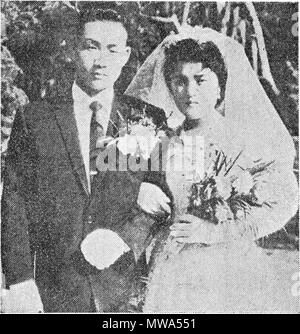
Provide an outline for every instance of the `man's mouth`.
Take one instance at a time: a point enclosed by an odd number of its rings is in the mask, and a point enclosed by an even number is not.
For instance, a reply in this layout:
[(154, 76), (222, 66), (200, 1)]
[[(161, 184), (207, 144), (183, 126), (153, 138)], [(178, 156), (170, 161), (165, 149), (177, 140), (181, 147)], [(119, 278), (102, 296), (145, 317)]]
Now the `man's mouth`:
[(107, 74), (106, 74), (102, 72), (93, 72), (91, 73), (93, 78), (96, 79), (102, 79), (103, 77), (107, 77)]

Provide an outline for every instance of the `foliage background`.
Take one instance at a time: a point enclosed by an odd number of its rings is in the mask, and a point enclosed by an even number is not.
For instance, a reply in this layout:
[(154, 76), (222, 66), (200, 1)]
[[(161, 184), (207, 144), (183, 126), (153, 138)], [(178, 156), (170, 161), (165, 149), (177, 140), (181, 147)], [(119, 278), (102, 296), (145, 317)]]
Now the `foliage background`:
[[(255, 8), (263, 34), (267, 54), (272, 75), (278, 90), (277, 95), (270, 82), (263, 75), (261, 58), (257, 59), (255, 21), (244, 2), (221, 3), (213, 2), (191, 2), (188, 6), (188, 13), (186, 17), (187, 2), (137, 2), (109, 2), (61, 1), (1, 1), (1, 121), (2, 125), (1, 140), (2, 168), (4, 163), (7, 144), (16, 110), (22, 110), (27, 103), (52, 93), (59, 86), (61, 90), (73, 80), (74, 70), (70, 56), (74, 39), (78, 12), (86, 6), (94, 6), (106, 8), (116, 7), (124, 11), (129, 29), (129, 43), (132, 48), (132, 54), (116, 85), (116, 89), (123, 92), (132, 79), (138, 68), (164, 37), (176, 30), (171, 18), (176, 17), (181, 23), (185, 18), (190, 25), (207, 26), (232, 36), (245, 45), (245, 50), (252, 65), (256, 70), (267, 93), (297, 144), (298, 132), (298, 2), (264, 2), (254, 3)], [(298, 225), (294, 222), (290, 228), (292, 235), (298, 235)], [(297, 162), (294, 169), (298, 170)], [(280, 239), (285, 238), (285, 234)]]

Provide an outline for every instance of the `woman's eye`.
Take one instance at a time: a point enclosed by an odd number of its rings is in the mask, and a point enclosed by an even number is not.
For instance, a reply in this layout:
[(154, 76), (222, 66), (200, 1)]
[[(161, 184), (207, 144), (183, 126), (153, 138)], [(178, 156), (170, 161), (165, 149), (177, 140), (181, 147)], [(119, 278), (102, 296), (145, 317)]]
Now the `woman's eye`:
[(196, 81), (198, 85), (206, 81), (204, 79), (203, 77), (195, 77), (195, 81)]

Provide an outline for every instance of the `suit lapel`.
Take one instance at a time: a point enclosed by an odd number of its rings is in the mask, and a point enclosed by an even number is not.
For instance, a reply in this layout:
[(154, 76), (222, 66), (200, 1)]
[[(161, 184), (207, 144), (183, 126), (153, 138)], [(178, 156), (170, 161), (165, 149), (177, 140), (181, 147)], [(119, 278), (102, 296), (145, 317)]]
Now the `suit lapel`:
[(89, 197), (88, 183), (84, 164), (82, 155), (80, 149), (79, 137), (73, 107), (73, 100), (67, 100), (57, 105), (54, 109), (57, 121), (69, 155), (73, 169), (74, 173), (77, 175), (78, 179), (82, 186), (85, 192)]

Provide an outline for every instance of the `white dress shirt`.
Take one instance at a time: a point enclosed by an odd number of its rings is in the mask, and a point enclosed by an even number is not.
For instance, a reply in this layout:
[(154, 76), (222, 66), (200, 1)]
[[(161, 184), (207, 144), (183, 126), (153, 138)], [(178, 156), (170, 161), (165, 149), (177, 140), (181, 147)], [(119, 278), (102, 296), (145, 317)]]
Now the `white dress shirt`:
[(90, 104), (95, 101), (98, 101), (102, 106), (100, 113), (101, 113), (101, 124), (106, 134), (111, 112), (114, 93), (113, 89), (110, 90), (106, 89), (102, 91), (95, 96), (91, 97), (84, 92), (75, 82), (72, 88), (72, 93), (74, 104), (74, 111), (77, 127), (78, 133), (81, 152), (83, 159), (87, 176), (88, 183), (90, 189), (89, 164), (90, 146), (90, 127), (92, 114), (92, 110), (90, 108)]

